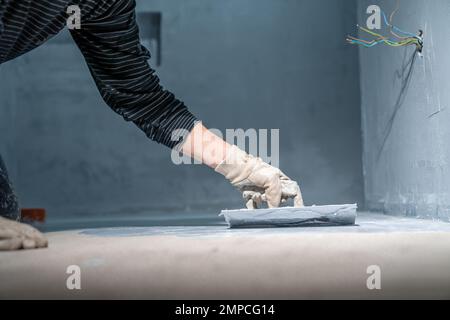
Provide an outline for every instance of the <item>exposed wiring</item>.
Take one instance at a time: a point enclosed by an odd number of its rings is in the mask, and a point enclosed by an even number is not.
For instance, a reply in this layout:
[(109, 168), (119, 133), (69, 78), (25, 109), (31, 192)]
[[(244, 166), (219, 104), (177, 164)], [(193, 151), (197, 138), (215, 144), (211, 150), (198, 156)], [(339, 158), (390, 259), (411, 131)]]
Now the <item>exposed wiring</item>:
[(358, 25), (357, 26), (360, 30), (376, 38), (372, 40), (367, 40), (354, 37), (349, 35), (346, 40), (351, 44), (355, 44), (360, 45), (364, 47), (369, 48), (373, 47), (379, 44), (384, 44), (393, 47), (400, 47), (404, 46), (415, 45), (420, 55), (423, 49), (423, 31), (419, 29), (419, 33), (417, 35), (410, 32), (405, 31), (399, 28), (393, 24), (393, 19), (395, 15), (400, 9), (400, 4), (398, 0), (397, 5), (395, 9), (391, 14), (388, 21), (387, 16), (384, 11), (380, 11), (383, 17), (384, 22), (389, 29), (391, 34), (400, 40), (398, 41), (393, 41), (387, 37), (365, 28)]
[(411, 39), (406, 40), (399, 42), (394, 42), (386, 39), (382, 39), (375, 41), (375, 40), (370, 42), (362, 40), (354, 39), (349, 39), (349, 42), (354, 44), (358, 44), (368, 48), (374, 47), (376, 45), (383, 43), (389, 46), (394, 47), (405, 46), (409, 45), (416, 44), (416, 41)]
[[(393, 22), (388, 22), (387, 17), (384, 11), (381, 11), (385, 24), (392, 30), (394, 30), (400, 33), (402, 33), (407, 36), (413, 38), (417, 36), (418, 35), (413, 34), (409, 32), (404, 31), (400, 29), (394, 25), (390, 24)], [(403, 37), (399, 36), (401, 37), (397, 36), (397, 37), (401, 38)]]
[[(416, 42), (417, 40), (414, 38), (404, 38), (406, 39), (398, 42), (397, 42), (390, 40), (387, 38), (379, 34), (360, 26), (358, 26), (361, 30), (377, 38), (379, 40), (373, 40), (370, 44), (373, 46), (379, 43), (384, 43), (390, 46), (395, 46), (393, 47), (408, 45)], [(350, 40), (364, 42), (368, 43), (368, 42), (361, 39), (358, 39), (350, 36), (348, 37), (352, 39)]]

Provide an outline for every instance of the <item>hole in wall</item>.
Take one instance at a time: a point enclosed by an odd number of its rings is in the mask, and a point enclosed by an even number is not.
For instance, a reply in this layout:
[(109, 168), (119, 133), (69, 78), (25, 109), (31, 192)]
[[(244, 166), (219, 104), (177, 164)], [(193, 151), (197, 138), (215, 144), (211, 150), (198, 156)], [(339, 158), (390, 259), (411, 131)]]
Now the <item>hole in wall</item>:
[(162, 62), (161, 49), (161, 32), (162, 12), (142, 12), (137, 14), (137, 19), (139, 27), (141, 40), (142, 44), (149, 50), (153, 57), (155, 62), (156, 66), (160, 66)]

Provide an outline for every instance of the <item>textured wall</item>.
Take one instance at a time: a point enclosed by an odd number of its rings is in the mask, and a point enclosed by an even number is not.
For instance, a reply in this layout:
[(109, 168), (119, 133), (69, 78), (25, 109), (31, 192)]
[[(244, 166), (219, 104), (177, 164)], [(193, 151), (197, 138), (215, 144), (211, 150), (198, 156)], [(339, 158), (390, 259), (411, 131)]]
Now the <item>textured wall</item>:
[(19, 96), (19, 89), (21, 67), (18, 65), (6, 64), (0, 66), (0, 153), (7, 164), (8, 170), (8, 175), (15, 180), (17, 179), (17, 162), (15, 156), (15, 152), (17, 149), (15, 143), (15, 138), (17, 134), (16, 120), (17, 116), (17, 103)]
[[(371, 49), (360, 49), (360, 55), (364, 157), (365, 193), (368, 207), (389, 213), (450, 220), (450, 171), (449, 162), (450, 150), (449, 146), (450, 134), (450, 83), (449, 79), (450, 69), (450, 3), (446, 0), (400, 0), (401, 7), (393, 22), (400, 27), (415, 32), (421, 27), (425, 33), (425, 49), (423, 58), (414, 55), (414, 48), (390, 48), (381, 46)], [(389, 13), (395, 8), (395, 1), (359, 1), (360, 24), (365, 22), (365, 12), (368, 5), (377, 4)]]
[[(343, 35), (354, 25), (356, 18), (355, 1), (313, 0), (232, 0), (228, 1), (210, 0), (147, 0), (138, 2), (139, 11), (162, 11), (162, 65), (156, 69), (164, 85), (177, 94), (208, 126), (216, 128), (280, 128), (281, 167), (287, 174), (301, 183), (307, 204), (363, 202), (359, 95), (350, 93), (359, 91), (357, 50), (344, 44)], [(2, 67), (0, 102), (3, 106), (7, 89), (2, 83), (14, 78), (21, 84), (14, 87), (17, 97), (14, 103), (14, 130), (7, 133), (14, 142), (13, 158), (18, 168), (14, 178), (23, 206), (47, 207), (52, 217), (73, 213), (112, 212), (149, 212), (153, 210), (208, 210), (214, 215), (220, 208), (241, 206), (240, 196), (224, 179), (207, 168), (199, 166), (175, 166), (170, 161), (170, 153), (163, 147), (151, 142), (139, 131), (116, 115), (102, 102), (79, 52), (65, 33), (41, 48)]]

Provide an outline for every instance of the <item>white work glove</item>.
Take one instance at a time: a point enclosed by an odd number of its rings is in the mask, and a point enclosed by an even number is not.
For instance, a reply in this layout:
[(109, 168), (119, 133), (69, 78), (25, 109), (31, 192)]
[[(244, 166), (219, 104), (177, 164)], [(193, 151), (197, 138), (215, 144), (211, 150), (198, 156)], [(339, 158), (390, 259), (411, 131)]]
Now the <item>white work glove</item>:
[(47, 247), (48, 242), (44, 235), (36, 229), (31, 226), (1, 217), (0, 218), (0, 250), (8, 250), (29, 249), (40, 248)]
[(242, 193), (248, 209), (254, 209), (259, 207), (262, 202), (267, 202), (269, 208), (275, 208), (280, 206), (280, 204), (286, 202), (289, 198), (293, 198), (295, 207), (303, 207), (303, 201), (300, 189), (297, 183), (289, 178), (282, 172), (278, 169), (266, 163), (261, 159), (248, 154), (235, 146), (232, 146), (227, 153), (226, 159), (215, 168), (215, 171), (223, 175)]

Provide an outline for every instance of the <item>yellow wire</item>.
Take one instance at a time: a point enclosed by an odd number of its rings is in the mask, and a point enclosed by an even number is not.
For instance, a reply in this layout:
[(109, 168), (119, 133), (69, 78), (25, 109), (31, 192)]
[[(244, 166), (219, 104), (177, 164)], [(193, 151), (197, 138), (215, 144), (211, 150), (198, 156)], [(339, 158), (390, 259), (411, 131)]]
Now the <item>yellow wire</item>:
[(385, 38), (383, 38), (376, 40), (368, 41), (351, 36), (348, 36), (347, 41), (351, 43), (355, 43), (352, 41), (357, 41), (370, 45), (376, 42), (384, 43), (392, 47), (397, 47), (410, 45), (414, 44), (418, 45), (418, 43), (417, 39), (411, 38), (409, 38), (403, 41), (397, 42), (391, 41)]
[(359, 28), (367, 33), (368, 33), (378, 38), (382, 39), (386, 39), (387, 38), (379, 34), (365, 28), (358, 25)]
[(349, 39), (346, 40), (349, 40), (350, 39), (351, 42), (351, 40), (355, 40), (368, 44), (372, 44), (377, 41), (380, 40), (381, 40), (381, 39), (369, 41), (362, 39), (354, 37), (349, 35), (348, 37)]

